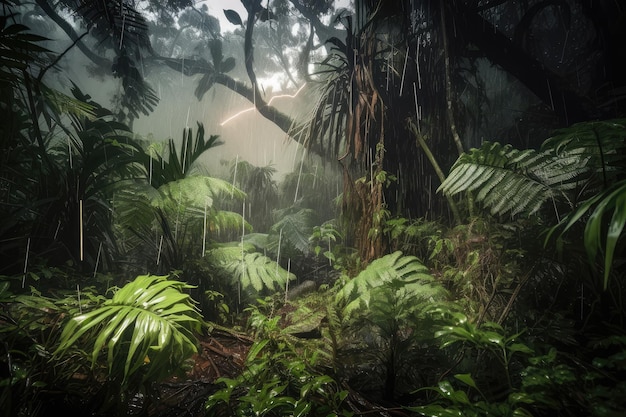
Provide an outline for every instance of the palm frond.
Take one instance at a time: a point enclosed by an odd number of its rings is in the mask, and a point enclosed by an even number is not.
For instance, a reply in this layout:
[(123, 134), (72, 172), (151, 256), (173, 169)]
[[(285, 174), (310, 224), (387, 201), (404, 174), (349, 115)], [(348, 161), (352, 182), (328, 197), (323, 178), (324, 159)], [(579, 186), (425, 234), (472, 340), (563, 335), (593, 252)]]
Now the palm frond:
[(110, 375), (120, 379), (122, 384), (139, 371), (143, 371), (142, 380), (154, 381), (167, 377), (197, 350), (194, 332), (199, 330), (201, 322), (200, 314), (193, 301), (183, 290), (192, 287), (182, 282), (170, 280), (165, 276), (154, 276), (147, 275), (138, 277), (115, 292), (112, 298), (96, 309), (72, 318), (63, 329), (56, 355), (61, 355), (85, 336), (93, 345), (91, 352), (92, 365), (94, 366), (103, 348), (107, 350), (107, 361)]
[(194, 173), (194, 167), (200, 156), (210, 149), (221, 144), (218, 136), (212, 135), (206, 140), (204, 136), (204, 128), (202, 124), (198, 122), (198, 128), (194, 139), (193, 133), (191, 128), (185, 129), (183, 133), (182, 143), (180, 151), (177, 150), (173, 139), (169, 139), (164, 147), (167, 148), (167, 152), (159, 151), (157, 146), (150, 146), (148, 152), (141, 156), (142, 165), (149, 174), (151, 179), (151, 184), (157, 188), (169, 182), (182, 179)]
[(210, 231), (219, 235), (225, 233), (241, 233), (243, 223), (246, 232), (250, 232), (252, 230), (252, 226), (247, 222), (244, 219), (240, 214), (229, 211), (219, 210), (212, 214), (209, 220), (209, 224), (208, 226)]
[(435, 282), (434, 278), (430, 275), (428, 269), (415, 256), (404, 256), (402, 252), (398, 251), (375, 260), (355, 277), (347, 282), (338, 292), (336, 296), (336, 302), (343, 307), (343, 315), (348, 317), (359, 308), (369, 308), (375, 289), (383, 286), (390, 285), (399, 291), (416, 299), (440, 298), (445, 294), (445, 290)]
[(12, 83), (16, 87), (23, 83), (23, 76), (22, 71), (26, 70), (29, 66), (35, 63), (39, 54), (50, 51), (36, 43), (48, 40), (48, 39), (34, 34), (28, 33), (29, 28), (21, 24), (8, 24), (12, 21), (13, 15), (8, 14), (0, 17), (0, 82)]

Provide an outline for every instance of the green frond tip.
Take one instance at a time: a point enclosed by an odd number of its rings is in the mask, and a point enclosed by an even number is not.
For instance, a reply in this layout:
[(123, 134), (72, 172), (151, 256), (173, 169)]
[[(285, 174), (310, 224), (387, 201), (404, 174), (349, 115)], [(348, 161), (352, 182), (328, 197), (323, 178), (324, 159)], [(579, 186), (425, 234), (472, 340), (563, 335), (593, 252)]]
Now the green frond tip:
[(393, 290), (398, 294), (413, 298), (416, 302), (431, 299), (442, 299), (446, 294), (445, 289), (437, 283), (433, 277), (429, 274), (429, 270), (415, 256), (404, 256), (402, 252), (398, 251), (375, 260), (356, 276), (345, 284), (337, 293), (335, 301), (339, 306), (343, 307), (343, 315), (348, 318), (352, 313), (361, 308), (369, 308), (373, 293), (378, 288), (386, 286)]
[(105, 349), (107, 353), (107, 361), (110, 376), (124, 384), (134, 374), (141, 370), (143, 381), (158, 381), (170, 375), (177, 370), (188, 357), (197, 352), (195, 333), (200, 331), (202, 319), (200, 313), (193, 300), (182, 291), (193, 287), (185, 283), (170, 279), (166, 276), (142, 275), (116, 291), (112, 298), (96, 309), (72, 318), (65, 326), (60, 338), (60, 344), (54, 355), (58, 356), (63, 355), (69, 348), (80, 341), (93, 345), (91, 352), (92, 367)]

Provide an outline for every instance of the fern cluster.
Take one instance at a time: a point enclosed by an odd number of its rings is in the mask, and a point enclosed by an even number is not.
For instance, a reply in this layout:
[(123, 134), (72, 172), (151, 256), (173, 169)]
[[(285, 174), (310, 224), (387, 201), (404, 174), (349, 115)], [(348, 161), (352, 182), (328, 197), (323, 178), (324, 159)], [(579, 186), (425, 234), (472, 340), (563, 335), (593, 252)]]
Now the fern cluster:
[(404, 256), (402, 252), (398, 251), (380, 258), (376, 259), (355, 277), (347, 282), (337, 293), (336, 302), (343, 307), (343, 316), (348, 317), (360, 309), (367, 311), (374, 300), (377, 288), (388, 287), (392, 288), (400, 298), (411, 298), (415, 304), (418, 300), (439, 299), (445, 296), (445, 291), (429, 273), (428, 269), (415, 256)]
[(595, 192), (604, 184), (619, 175), (619, 165), (623, 160), (626, 147), (626, 119), (600, 122), (582, 123), (557, 131), (554, 136), (546, 140), (539, 150), (518, 150), (509, 145), (486, 142), (478, 149), (473, 149), (468, 153), (461, 155), (451, 169), (450, 174), (437, 190), (451, 196), (464, 192), (472, 192), (476, 200), (482, 203), (495, 215), (532, 215), (539, 211), (547, 201), (566, 202), (570, 207), (575, 205), (580, 192)]

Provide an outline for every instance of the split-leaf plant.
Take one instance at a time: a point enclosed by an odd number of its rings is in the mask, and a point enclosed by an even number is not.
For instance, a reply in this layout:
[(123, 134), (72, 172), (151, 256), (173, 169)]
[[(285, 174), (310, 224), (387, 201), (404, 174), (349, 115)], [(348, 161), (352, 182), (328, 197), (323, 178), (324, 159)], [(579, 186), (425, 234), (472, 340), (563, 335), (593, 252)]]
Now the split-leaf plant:
[(102, 410), (125, 412), (131, 397), (141, 391), (149, 399), (151, 385), (181, 370), (185, 361), (198, 350), (196, 335), (201, 331), (202, 317), (193, 300), (184, 291), (190, 286), (167, 276), (142, 275), (117, 290), (112, 297), (91, 310), (75, 315), (68, 320), (60, 337), (60, 343), (54, 355), (59, 360), (69, 353), (75, 353), (74, 346), (85, 347), (93, 370), (98, 372), (98, 366), (103, 362), (107, 364), (106, 371), (107, 377), (103, 384)]

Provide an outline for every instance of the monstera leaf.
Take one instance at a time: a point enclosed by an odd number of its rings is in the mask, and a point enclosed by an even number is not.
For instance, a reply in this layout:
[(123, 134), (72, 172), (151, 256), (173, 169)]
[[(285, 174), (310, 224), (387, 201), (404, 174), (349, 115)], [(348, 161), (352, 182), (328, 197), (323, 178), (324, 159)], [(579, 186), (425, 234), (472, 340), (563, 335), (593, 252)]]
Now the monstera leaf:
[(158, 381), (170, 375), (181, 366), (184, 361), (197, 351), (195, 333), (200, 330), (201, 316), (192, 299), (182, 291), (192, 287), (182, 282), (171, 280), (166, 276), (146, 276), (141, 276), (116, 291), (114, 295), (101, 306), (91, 311), (72, 318), (65, 326), (60, 339), (60, 345), (54, 355), (61, 355), (82, 339), (91, 345), (92, 366), (96, 363), (103, 349), (107, 350), (107, 362), (110, 375), (124, 384), (133, 375), (143, 370), (142, 380), (147, 381)]

